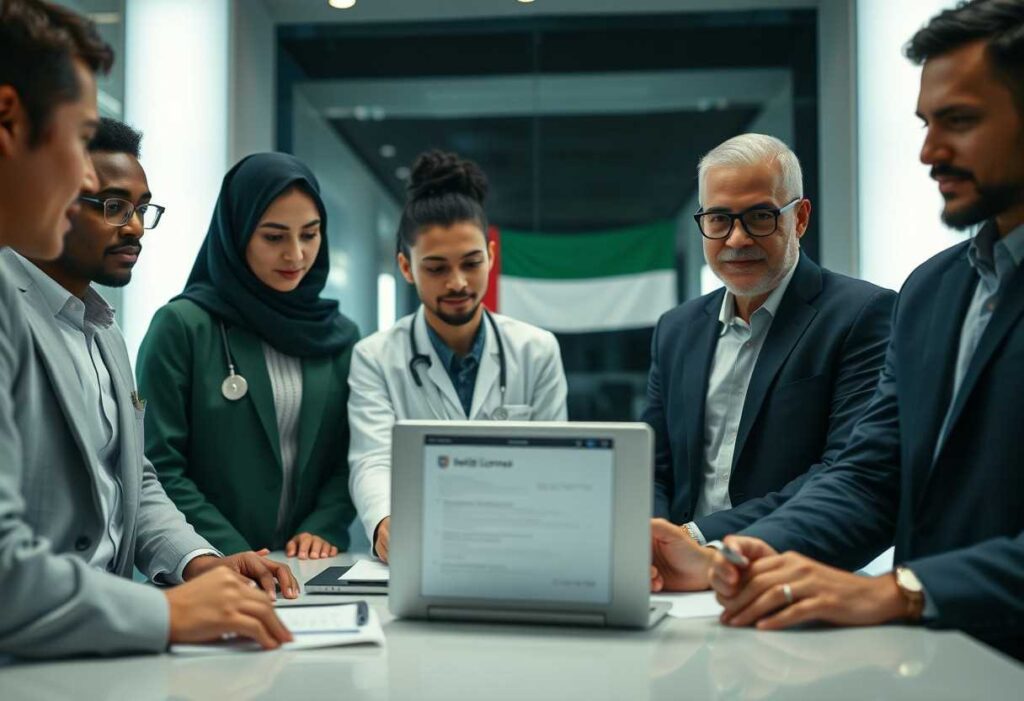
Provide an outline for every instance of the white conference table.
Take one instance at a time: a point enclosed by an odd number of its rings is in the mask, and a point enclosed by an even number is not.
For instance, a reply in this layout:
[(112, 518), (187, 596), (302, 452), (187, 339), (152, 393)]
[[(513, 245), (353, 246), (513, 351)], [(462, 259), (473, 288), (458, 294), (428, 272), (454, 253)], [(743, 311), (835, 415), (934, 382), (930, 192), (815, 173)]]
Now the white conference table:
[[(148, 701), (157, 699), (230, 701), (254, 699), (293, 700), (435, 700), (568, 699), (621, 701), (711, 699), (928, 699), (1020, 699), (1024, 693), (1024, 666), (960, 634), (899, 626), (858, 629), (769, 632), (721, 627), (715, 619), (668, 619), (647, 632), (512, 625), (433, 623), (396, 620), (387, 611), (386, 596), (308, 596), (319, 602), (367, 599), (380, 615), (386, 637), (386, 646), (186, 658), (163, 654), (110, 659), (80, 659), (55, 662), (18, 662), (0, 667), (0, 698), (4, 701), (67, 699)], [(302, 583), (330, 564), (351, 564), (353, 557), (345, 555), (328, 560), (310, 561), (286, 560)]]

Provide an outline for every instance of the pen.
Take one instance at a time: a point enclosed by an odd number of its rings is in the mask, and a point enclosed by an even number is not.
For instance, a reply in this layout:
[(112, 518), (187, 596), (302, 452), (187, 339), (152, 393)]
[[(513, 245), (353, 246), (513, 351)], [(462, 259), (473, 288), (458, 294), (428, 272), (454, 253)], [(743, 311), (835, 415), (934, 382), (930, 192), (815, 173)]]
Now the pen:
[(361, 627), (368, 623), (369, 614), (368, 603), (364, 600), (360, 600), (355, 603), (357, 607), (356, 617), (357, 619), (357, 625)]
[(722, 553), (726, 560), (738, 567), (746, 567), (749, 563), (747, 559), (739, 553), (728, 546), (721, 541), (717, 540), (708, 543), (708, 547), (712, 547)]

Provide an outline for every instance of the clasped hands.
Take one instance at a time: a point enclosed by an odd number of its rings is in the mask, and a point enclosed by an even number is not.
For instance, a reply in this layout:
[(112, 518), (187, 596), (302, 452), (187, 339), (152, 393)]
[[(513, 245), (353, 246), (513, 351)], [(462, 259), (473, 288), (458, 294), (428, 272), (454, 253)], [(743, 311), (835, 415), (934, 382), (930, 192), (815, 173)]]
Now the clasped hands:
[(780, 629), (811, 622), (821, 622), (844, 626), (873, 625), (903, 619), (907, 608), (891, 573), (876, 577), (861, 576), (822, 564), (795, 552), (779, 553), (761, 539), (742, 536), (727, 536), (723, 542), (748, 561), (744, 567), (729, 562), (722, 553), (696, 543), (686, 529), (661, 519), (653, 519), (652, 524), (652, 552), (651, 591), (693, 591), (712, 588), (724, 609), (720, 621), (728, 626), (754, 626), (763, 630)]

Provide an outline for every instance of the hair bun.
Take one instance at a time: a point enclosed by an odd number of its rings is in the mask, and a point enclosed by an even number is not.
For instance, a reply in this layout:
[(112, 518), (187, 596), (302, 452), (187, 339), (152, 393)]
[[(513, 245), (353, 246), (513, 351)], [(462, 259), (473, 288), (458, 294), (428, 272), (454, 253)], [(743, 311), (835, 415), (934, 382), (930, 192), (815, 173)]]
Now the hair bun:
[(420, 154), (413, 165), (408, 188), (410, 201), (442, 196), (450, 193), (464, 195), (482, 204), (488, 192), (488, 184), (486, 176), (475, 162), (461, 158), (455, 153), (433, 150)]

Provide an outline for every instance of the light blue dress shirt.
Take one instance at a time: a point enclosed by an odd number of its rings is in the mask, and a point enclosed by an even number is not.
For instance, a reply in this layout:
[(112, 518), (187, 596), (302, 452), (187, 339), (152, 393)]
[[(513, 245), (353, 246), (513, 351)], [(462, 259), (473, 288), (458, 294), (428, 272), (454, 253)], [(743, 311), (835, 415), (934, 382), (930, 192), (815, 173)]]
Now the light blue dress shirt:
[(106, 520), (105, 537), (98, 543), (89, 564), (109, 572), (114, 568), (118, 549), (124, 534), (122, 486), (118, 475), (120, 458), (119, 414), (110, 375), (95, 340), (97, 330), (110, 328), (114, 320), (114, 311), (91, 287), (83, 300), (74, 296), (29, 261), (22, 259), (22, 263), (54, 316), (55, 324), (71, 355), (82, 402), (80, 407), (88, 435), (83, 437), (86, 445), (97, 456), (102, 469), (95, 476), (101, 511)]
[[(120, 457), (119, 412), (110, 374), (95, 339), (96, 332), (110, 328), (114, 322), (114, 311), (91, 286), (82, 300), (74, 296), (27, 259), (19, 256), (19, 260), (53, 313), (56, 326), (71, 356), (80, 386), (80, 410), (89, 435), (83, 436), (86, 447), (95, 453), (102, 469), (94, 475), (101, 514), (106, 526), (104, 535), (89, 561), (90, 566), (112, 572), (124, 535), (123, 489), (119, 475)], [(206, 554), (220, 556), (216, 550), (194, 550), (176, 562), (161, 562), (156, 577), (161, 583), (182, 583), (184, 569), (193, 558)]]
[(461, 358), (455, 354), (432, 328), (430, 324), (426, 324), (429, 338), (443, 365), (455, 389), (465, 413), (468, 419), (471, 410), (476, 380), (483, 351), (487, 323), (482, 319), (469, 353)]
[[(729, 485), (739, 427), (747, 391), (757, 360), (774, 318), (796, 270), (795, 262), (776, 288), (772, 290), (763, 304), (751, 315), (749, 324), (736, 314), (735, 296), (727, 290), (724, 296), (719, 316), (720, 332), (711, 367), (705, 402), (704, 445), (702, 470), (703, 482), (695, 510), (695, 516), (699, 517), (731, 508)], [(701, 544), (705, 539), (693, 522), (686, 525)]]

